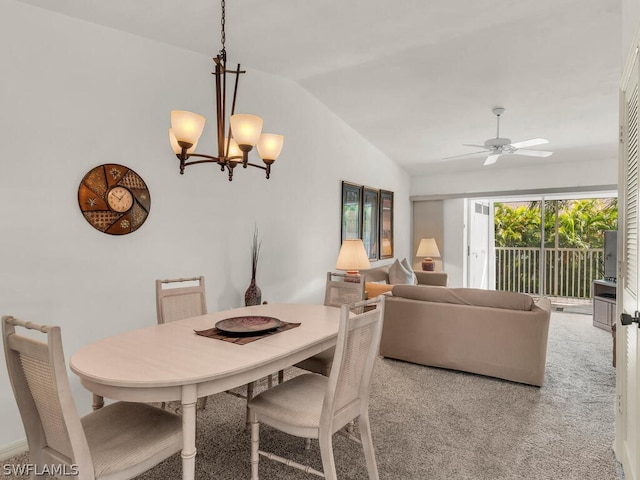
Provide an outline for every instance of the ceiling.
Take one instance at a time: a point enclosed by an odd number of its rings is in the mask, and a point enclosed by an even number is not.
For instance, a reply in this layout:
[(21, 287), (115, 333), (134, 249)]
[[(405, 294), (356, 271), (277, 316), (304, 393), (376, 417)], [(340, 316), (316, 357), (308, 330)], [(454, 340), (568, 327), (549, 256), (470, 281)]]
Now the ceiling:
[[(502, 169), (535, 164), (546, 167), (559, 163), (617, 158), (618, 89), (621, 67), (621, 0), (404, 0), (395, 2), (376, 0), (331, 1), (327, 0), (227, 0), (226, 5), (226, 44), (229, 61), (285, 77), (298, 83), (412, 175), (451, 173), (485, 168)], [(220, 3), (210, 0), (20, 0), (26, 3), (213, 56), (220, 50)], [(443, 160), (447, 157), (479, 151), (462, 143), (480, 144), (496, 135), (495, 105), (507, 108), (501, 119), (500, 135), (515, 142), (536, 137), (548, 138), (549, 144), (531, 148), (554, 151), (548, 159), (504, 154), (494, 166), (481, 167), (486, 154)]]

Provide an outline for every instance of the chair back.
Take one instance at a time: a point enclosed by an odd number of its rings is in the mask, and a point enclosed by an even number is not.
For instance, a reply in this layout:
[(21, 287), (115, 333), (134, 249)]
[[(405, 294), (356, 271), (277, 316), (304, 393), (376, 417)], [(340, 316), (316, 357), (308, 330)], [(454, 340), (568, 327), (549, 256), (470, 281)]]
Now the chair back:
[[(22, 419), (30, 450), (31, 462), (39, 466), (48, 465), (58, 468), (62, 465), (77, 466), (79, 471), (93, 473), (93, 464), (84, 431), (71, 393), (63, 351), (60, 328), (56, 326), (44, 326), (22, 321), (11, 316), (2, 316), (3, 341), (8, 373), (14, 394)], [(46, 335), (46, 343), (16, 333), (16, 326), (41, 332)]]
[(350, 304), (362, 301), (364, 298), (364, 293), (365, 285), (362, 277), (358, 278), (358, 282), (348, 281), (354, 277), (350, 277), (344, 274), (327, 272), (327, 277), (326, 284), (324, 305), (340, 307), (346, 304)]
[(372, 299), (342, 306), (339, 330), (333, 363), (324, 400), (321, 425), (331, 425), (332, 434), (368, 409), (370, 384), (380, 342), (384, 315), (384, 295)]
[(197, 277), (161, 280), (156, 280), (156, 296), (157, 320), (159, 324), (175, 321), (190, 317), (202, 315), (207, 313), (204, 276)]

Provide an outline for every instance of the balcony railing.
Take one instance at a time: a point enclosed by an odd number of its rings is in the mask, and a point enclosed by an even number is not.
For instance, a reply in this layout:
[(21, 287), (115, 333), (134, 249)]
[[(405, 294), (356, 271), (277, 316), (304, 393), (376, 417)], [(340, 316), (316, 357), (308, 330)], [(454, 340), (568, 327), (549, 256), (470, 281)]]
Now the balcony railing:
[[(603, 274), (604, 249), (552, 248), (504, 247), (496, 247), (496, 289), (500, 290), (534, 294), (556, 297), (591, 298), (592, 280), (601, 279)], [(544, 292), (541, 292), (540, 269), (541, 255), (544, 268)]]

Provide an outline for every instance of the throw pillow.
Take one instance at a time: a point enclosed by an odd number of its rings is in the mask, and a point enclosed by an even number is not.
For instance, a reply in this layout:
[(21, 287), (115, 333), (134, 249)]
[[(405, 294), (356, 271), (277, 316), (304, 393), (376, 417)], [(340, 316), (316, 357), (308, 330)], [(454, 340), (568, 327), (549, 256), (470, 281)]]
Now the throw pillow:
[(385, 283), (371, 282), (365, 282), (365, 291), (368, 299), (374, 298), (380, 295), (392, 290), (393, 286)]
[(405, 258), (403, 261), (396, 260), (389, 268), (389, 284), (407, 284), (412, 285), (416, 283), (416, 278), (411, 268), (407, 268), (408, 262)]
[(413, 281), (412, 284), (417, 285), (418, 283), (417, 277), (408, 261), (405, 256), (405, 258), (401, 261), (401, 265), (405, 268), (406, 271), (411, 272), (412, 277)]

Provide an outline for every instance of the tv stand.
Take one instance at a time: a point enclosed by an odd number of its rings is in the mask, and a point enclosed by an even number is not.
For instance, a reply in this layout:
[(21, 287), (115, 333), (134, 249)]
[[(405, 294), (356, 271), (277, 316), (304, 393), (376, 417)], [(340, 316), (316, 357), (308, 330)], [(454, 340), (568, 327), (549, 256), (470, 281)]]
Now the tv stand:
[(592, 285), (593, 301), (593, 325), (604, 330), (611, 332), (613, 326), (616, 322), (616, 299), (617, 283), (607, 280), (594, 280)]

